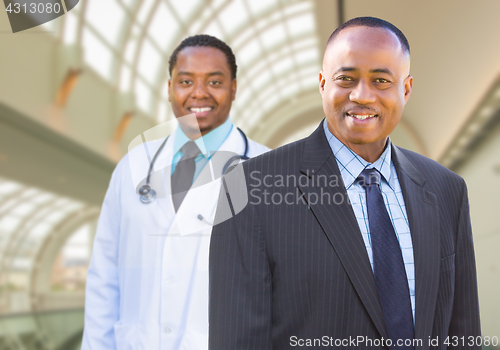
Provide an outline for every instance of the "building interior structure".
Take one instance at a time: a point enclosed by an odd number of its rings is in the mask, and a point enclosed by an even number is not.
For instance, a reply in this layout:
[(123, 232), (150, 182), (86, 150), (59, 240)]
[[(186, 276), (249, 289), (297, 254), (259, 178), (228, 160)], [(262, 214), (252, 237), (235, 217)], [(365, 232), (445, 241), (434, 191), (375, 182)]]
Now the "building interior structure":
[(380, 17), (394, 24), (406, 34), (411, 46), (411, 73), (414, 78), (413, 92), (400, 123), (390, 138), (395, 144), (434, 159), (464, 177), (468, 187), (478, 275), (482, 330), (484, 336), (500, 338), (500, 221), (496, 220), (500, 212), (500, 75), (500, 0), (442, 0), (438, 1), (358, 0), (80, 0), (77, 6), (57, 19), (19, 33), (12, 33), (6, 12), (0, 12), (0, 349), (79, 349), (83, 330), (85, 278), (101, 204), (113, 169), (137, 136), (174, 117), (168, 101), (168, 59), (173, 49), (187, 36), (202, 33), (213, 35), (225, 41), (235, 51), (238, 67), (238, 91), (230, 116), (234, 124), (243, 129), (251, 139), (274, 148), (310, 135), (324, 117), (318, 83), (325, 43), (332, 31), (346, 20), (360, 16)]

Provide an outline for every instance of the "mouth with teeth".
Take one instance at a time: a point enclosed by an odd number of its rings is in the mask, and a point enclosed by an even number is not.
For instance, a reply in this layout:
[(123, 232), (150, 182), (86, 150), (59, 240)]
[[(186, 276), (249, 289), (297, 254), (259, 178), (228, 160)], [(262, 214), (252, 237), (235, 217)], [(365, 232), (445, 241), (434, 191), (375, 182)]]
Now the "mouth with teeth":
[(193, 107), (189, 108), (190, 111), (196, 113), (202, 113), (210, 111), (214, 108), (211, 107)]
[(348, 116), (361, 121), (367, 120), (367, 119), (376, 117), (379, 115), (375, 114), (355, 114), (347, 113), (347, 117)]

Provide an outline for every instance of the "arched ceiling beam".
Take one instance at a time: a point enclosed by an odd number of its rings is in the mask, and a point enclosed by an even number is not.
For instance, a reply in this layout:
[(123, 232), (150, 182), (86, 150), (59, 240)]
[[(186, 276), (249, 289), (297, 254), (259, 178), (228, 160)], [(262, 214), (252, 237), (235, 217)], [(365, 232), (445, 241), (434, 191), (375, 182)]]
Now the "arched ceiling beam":
[[(15, 234), (10, 237), (0, 261), (0, 266), (4, 273), (5, 274), (10, 274), (14, 260), (20, 255), (18, 253), (27, 235), (29, 235), (31, 228), (39, 223), (46, 214), (56, 210), (60, 207), (68, 204), (66, 203), (59, 204), (59, 198), (55, 198), (48, 202), (41, 205), (39, 205), (34, 211), (30, 213), (16, 230)], [(25, 200), (28, 202), (33, 199), (30, 198)]]
[(315, 89), (307, 89), (309, 90), (302, 91), (292, 103), (284, 104), (280, 104), (275, 108), (256, 120), (248, 130), (249, 135), (254, 135), (253, 137), (266, 144), (272, 144), (275, 136), (283, 126), (298, 115), (302, 115), (306, 112), (321, 106), (321, 100), (319, 96), (319, 92)]
[(86, 223), (97, 220), (100, 212), (100, 208), (92, 207), (86, 207), (81, 209), (73, 215), (68, 216), (57, 225), (41, 244), (34, 257), (34, 265), (36, 268), (32, 269), (30, 275), (30, 287), (29, 294), (31, 298), (31, 305), (33, 310), (38, 310), (38, 302), (39, 296), (50, 292), (50, 276), (55, 258), (70, 236), (79, 228)]

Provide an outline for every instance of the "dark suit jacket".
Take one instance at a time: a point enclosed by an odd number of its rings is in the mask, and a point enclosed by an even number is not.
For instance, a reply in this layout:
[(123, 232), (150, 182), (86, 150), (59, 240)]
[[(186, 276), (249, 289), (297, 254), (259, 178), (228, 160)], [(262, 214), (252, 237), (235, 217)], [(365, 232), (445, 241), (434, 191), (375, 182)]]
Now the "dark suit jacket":
[[(229, 190), (229, 201), (242, 201), (248, 196), (249, 204), (232, 218), (214, 227), (211, 240), (209, 267), (210, 276), (209, 333), (210, 350), (243, 350), (290, 349), (310, 344), (307, 348), (381, 348), (374, 340), (388, 337), (367, 252), (334, 156), (320, 124), (317, 130), (307, 138), (285, 146), (243, 163), (247, 187)], [(466, 185), (462, 178), (434, 161), (412, 152), (393, 146), (392, 157), (403, 192), (413, 241), (416, 291), (415, 338), (422, 341), (415, 349), (444, 349), (446, 337), (465, 336), (466, 342), (460, 340), (457, 348), (481, 348), (469, 345), (468, 337), (480, 335), (480, 326), (475, 264)], [(365, 337), (363, 342), (352, 343), (358, 336)]]

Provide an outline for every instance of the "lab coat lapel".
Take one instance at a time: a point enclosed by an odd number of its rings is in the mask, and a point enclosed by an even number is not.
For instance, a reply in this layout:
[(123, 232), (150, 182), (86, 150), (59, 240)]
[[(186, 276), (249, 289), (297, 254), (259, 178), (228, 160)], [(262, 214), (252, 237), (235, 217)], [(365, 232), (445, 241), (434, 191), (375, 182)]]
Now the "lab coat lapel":
[(415, 307), (415, 339), (427, 339), (431, 335), (439, 284), (440, 261), (439, 208), (437, 204), (437, 198), (435, 194), (426, 190), (424, 186), (426, 180), (397, 146), (392, 147), (392, 157), (403, 193), (411, 234), (414, 254), (415, 270)]
[[(318, 199), (315, 204), (310, 200), (310, 207), (340, 260), (356, 291), (381, 336), (386, 338), (387, 334), (372, 270), (362, 236), (348, 197), (335, 157), (332, 152), (327, 140), (321, 123), (314, 133), (307, 139), (300, 170), (308, 179), (306, 185), (299, 180), (299, 187), (305, 200), (313, 198)], [(327, 186), (324, 186), (324, 181), (319, 181), (324, 175), (328, 180)], [(327, 196), (332, 200), (331, 204), (323, 200)], [(334, 179), (339, 185), (329, 185)]]
[(173, 205), (171, 195), (171, 167), (173, 156), (173, 147), (175, 140), (175, 132), (167, 141), (167, 142), (161, 153), (159, 154), (154, 166), (154, 170), (152, 175), (154, 186), (153, 188), (157, 190), (157, 197), (156, 201), (158, 206), (159, 206), (166, 217), (166, 221), (171, 223), (174, 219), (175, 215), (175, 211)]
[[(170, 191), (170, 175), (173, 150), (174, 136), (168, 138), (167, 142), (160, 153), (159, 153), (150, 176), (150, 186), (156, 193), (156, 198), (151, 202), (146, 204), (140, 203), (139, 190), (146, 182), (150, 163), (165, 139), (148, 142), (140, 145), (131, 150), (128, 155), (131, 177), (137, 202), (141, 205), (146, 205), (149, 210), (157, 210), (159, 207), (164, 215), (157, 215), (156, 220), (161, 223), (161, 227), (166, 227), (167, 231), (170, 226), (175, 214), (171, 200)], [(153, 233), (153, 235), (164, 235), (166, 232)]]

